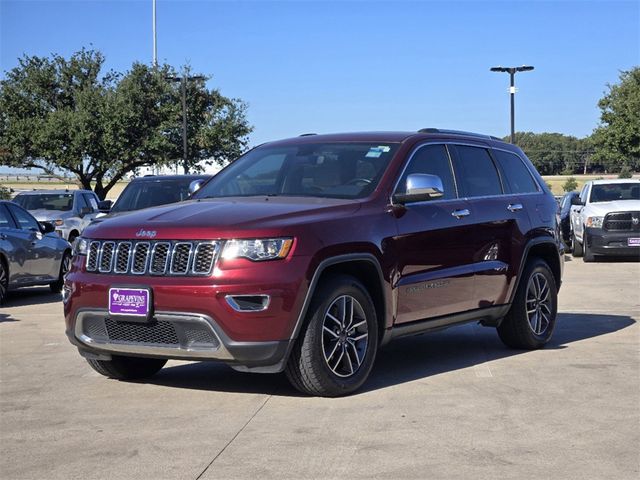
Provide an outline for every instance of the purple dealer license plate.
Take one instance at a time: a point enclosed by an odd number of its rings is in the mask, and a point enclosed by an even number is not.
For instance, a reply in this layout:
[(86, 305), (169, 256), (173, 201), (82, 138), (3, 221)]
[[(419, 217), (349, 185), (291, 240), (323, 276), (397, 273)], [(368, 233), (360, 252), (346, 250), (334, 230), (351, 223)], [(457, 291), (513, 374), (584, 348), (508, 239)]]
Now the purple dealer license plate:
[(628, 238), (628, 246), (640, 246), (640, 238)]
[(109, 288), (109, 313), (115, 315), (122, 315), (140, 317), (147, 317), (149, 313), (150, 297), (150, 293), (148, 289), (136, 288)]

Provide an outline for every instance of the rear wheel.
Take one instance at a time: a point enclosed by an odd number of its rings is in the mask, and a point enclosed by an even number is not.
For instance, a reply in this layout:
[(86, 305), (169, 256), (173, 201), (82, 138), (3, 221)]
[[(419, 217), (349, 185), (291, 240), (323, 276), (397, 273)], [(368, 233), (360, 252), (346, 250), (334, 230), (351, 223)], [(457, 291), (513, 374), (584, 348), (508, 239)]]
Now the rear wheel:
[(166, 363), (167, 359), (158, 359), (120, 356), (112, 356), (112, 360), (99, 360), (87, 359), (87, 361), (92, 368), (99, 373), (104, 376), (120, 380), (130, 380), (147, 378), (152, 376), (158, 372)]
[(577, 239), (574, 232), (573, 234), (572, 232), (572, 249), (573, 249), (572, 253), (574, 257), (581, 257), (583, 254), (583, 246)]
[(520, 349), (537, 349), (542, 347), (550, 340), (555, 326), (557, 311), (557, 289), (554, 277), (546, 262), (541, 259), (537, 258), (529, 262), (525, 268), (512, 305), (508, 313), (497, 330), (502, 341), (509, 347)]
[(308, 311), (306, 325), (295, 344), (287, 365), (285, 372), (292, 385), (302, 392), (313, 395), (332, 397), (349, 394), (359, 388), (366, 381), (374, 362), (378, 343), (377, 322), (374, 304), (364, 286), (353, 277), (341, 275), (328, 277), (320, 286)]
[(0, 257), (0, 305), (3, 304), (6, 299), (8, 291), (8, 276), (9, 278), (8, 270), (3, 259)]
[(68, 251), (66, 251), (63, 256), (60, 268), (58, 280), (49, 284), (51, 291), (55, 293), (61, 293), (64, 283), (64, 277), (68, 272), (70, 268), (71, 260), (71, 253)]

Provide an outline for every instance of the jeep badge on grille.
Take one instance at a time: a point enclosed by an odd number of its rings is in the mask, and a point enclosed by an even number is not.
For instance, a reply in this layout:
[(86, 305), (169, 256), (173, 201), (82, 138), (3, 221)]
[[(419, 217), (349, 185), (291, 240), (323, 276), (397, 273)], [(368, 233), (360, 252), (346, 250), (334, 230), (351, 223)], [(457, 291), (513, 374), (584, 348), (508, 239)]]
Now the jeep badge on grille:
[(156, 237), (157, 233), (156, 231), (150, 231), (152, 230), (147, 231), (143, 229), (141, 229), (134, 235), (139, 238), (147, 238), (152, 239)]

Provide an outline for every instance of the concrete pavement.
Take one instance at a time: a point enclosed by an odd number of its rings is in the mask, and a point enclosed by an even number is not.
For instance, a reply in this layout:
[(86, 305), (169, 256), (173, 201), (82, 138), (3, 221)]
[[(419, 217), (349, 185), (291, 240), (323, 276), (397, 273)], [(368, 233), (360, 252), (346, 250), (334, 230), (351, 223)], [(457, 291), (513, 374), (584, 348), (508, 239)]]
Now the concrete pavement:
[(372, 376), (361, 392), (343, 399), (305, 398), (292, 389), (282, 375), (240, 374), (221, 364), (172, 362), (149, 382), (128, 383), (105, 379), (93, 371), (66, 340), (60, 298), (40, 287), (16, 292), (0, 312), (0, 477), (4, 479), (127, 479), (314, 478), (465, 479), (473, 478), (636, 479), (640, 473), (640, 264), (614, 261), (587, 265), (579, 260), (567, 262), (559, 304), (560, 315), (554, 337), (548, 348), (530, 353), (505, 349), (493, 329), (470, 325), (397, 341), (379, 353)]

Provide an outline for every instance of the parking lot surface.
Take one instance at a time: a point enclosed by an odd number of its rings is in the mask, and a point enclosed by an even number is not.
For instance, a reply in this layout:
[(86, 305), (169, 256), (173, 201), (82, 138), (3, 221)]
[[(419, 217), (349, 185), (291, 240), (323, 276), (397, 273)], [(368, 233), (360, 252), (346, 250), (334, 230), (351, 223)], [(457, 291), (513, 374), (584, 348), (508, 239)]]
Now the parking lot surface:
[(507, 350), (493, 329), (472, 324), (398, 341), (380, 352), (366, 387), (351, 397), (332, 399), (299, 396), (282, 375), (242, 374), (216, 363), (170, 362), (153, 380), (139, 383), (111, 381), (95, 373), (66, 340), (60, 297), (41, 287), (15, 292), (0, 312), (0, 477), (4, 479), (175, 478), (183, 479), (260, 478), (313, 478), (468, 479), (472, 478), (637, 479), (640, 473), (640, 264), (620, 261), (587, 264), (567, 257), (556, 331), (548, 348), (531, 352)]

